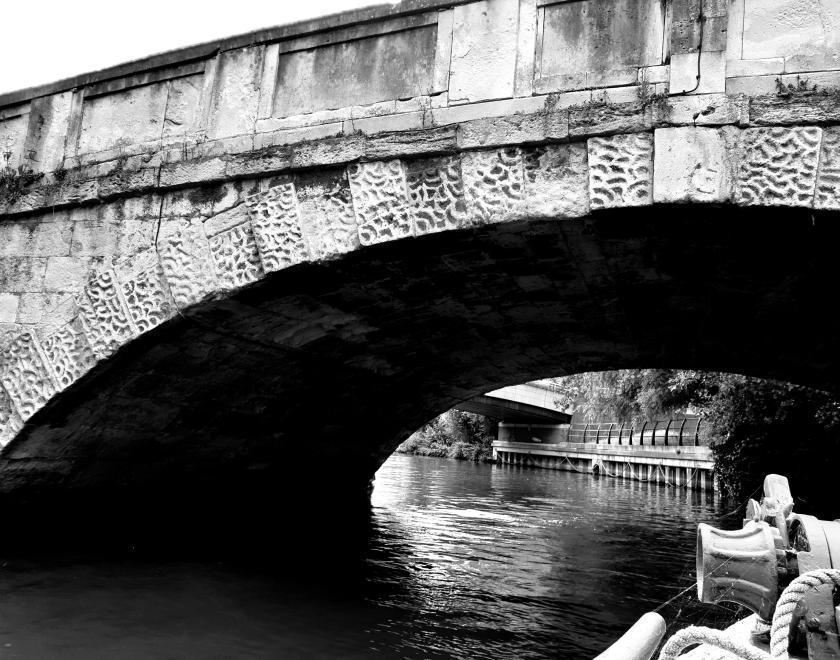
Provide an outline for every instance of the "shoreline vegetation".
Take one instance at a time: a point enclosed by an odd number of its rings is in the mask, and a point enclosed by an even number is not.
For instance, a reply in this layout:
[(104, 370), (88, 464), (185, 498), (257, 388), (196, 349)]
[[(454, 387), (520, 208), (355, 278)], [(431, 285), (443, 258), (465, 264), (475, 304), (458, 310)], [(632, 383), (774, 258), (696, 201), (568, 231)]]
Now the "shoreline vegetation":
[[(742, 502), (760, 488), (765, 474), (778, 473), (788, 477), (799, 508), (813, 515), (836, 515), (829, 503), (834, 501), (833, 485), (836, 478), (835, 457), (840, 456), (840, 401), (830, 393), (787, 383), (732, 374), (678, 370), (643, 369), (585, 373), (551, 380), (557, 392), (555, 403), (584, 421), (644, 422), (690, 413), (699, 415), (703, 419), (701, 442), (712, 447), (715, 461), (715, 472), (724, 494)], [(450, 410), (426, 424), (398, 447), (399, 453), (477, 461), (491, 461), (497, 421), (475, 414)]]

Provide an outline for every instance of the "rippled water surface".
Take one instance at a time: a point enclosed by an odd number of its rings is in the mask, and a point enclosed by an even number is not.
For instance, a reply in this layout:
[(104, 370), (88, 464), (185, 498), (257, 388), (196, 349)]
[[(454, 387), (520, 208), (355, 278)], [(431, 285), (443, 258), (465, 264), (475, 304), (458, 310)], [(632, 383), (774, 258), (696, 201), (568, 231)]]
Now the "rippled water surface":
[(378, 472), (370, 516), (351, 521), (333, 519), (329, 510), (313, 511), (317, 532), (285, 528), (282, 512), (266, 523), (282, 529), (285, 549), (267, 561), (244, 558), (223, 561), (146, 558), (39, 557), (7, 558), (0, 569), (0, 657), (41, 658), (555, 658), (588, 658), (598, 653), (642, 614), (675, 594), (690, 581), (696, 523), (717, 521), (717, 509), (709, 495), (565, 472), (485, 465), (394, 455)]

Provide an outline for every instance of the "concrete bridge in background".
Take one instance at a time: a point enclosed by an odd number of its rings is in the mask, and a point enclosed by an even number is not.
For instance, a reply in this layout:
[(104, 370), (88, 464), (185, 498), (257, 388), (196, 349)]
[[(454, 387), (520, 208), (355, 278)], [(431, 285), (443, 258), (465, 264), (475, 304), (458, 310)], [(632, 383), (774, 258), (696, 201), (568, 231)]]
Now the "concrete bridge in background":
[(555, 402), (557, 391), (546, 383), (534, 382), (506, 387), (483, 394), (458, 404), (456, 408), (462, 411), (480, 414), (501, 422), (545, 424), (570, 424), (571, 415)]
[[(836, 265), (840, 234), (840, 5), (785, 0), (408, 0), (197, 46), (0, 97), (0, 146), (6, 165), (0, 178), (0, 322), (5, 333), (0, 360), (0, 483), (4, 514), (62, 521), (127, 520), (243, 511), (272, 492), (362, 492), (379, 465), (417, 426), (460, 401), (511, 384), (587, 370), (658, 366), (736, 371), (838, 389), (840, 327), (832, 308), (840, 282)], [(306, 463), (319, 465), (319, 487), (308, 484)]]

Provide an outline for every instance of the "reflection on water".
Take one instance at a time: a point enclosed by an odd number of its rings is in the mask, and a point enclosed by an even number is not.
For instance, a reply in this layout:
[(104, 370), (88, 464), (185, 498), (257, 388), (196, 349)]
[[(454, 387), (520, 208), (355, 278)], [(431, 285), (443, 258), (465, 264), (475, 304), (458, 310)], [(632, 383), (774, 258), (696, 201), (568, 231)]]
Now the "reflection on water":
[[(369, 519), (349, 522), (330, 519), (330, 511), (314, 511), (318, 532), (283, 529), (286, 551), (267, 561), (229, 560), (224, 562), (123, 558), (8, 558), (0, 571), (0, 657), (41, 658), (271, 658), (537, 658), (592, 657), (644, 612), (669, 598), (690, 580), (696, 523), (715, 520), (715, 507), (708, 495), (570, 473), (471, 464), (440, 459), (393, 456), (378, 473)], [(282, 513), (271, 523), (283, 528)]]

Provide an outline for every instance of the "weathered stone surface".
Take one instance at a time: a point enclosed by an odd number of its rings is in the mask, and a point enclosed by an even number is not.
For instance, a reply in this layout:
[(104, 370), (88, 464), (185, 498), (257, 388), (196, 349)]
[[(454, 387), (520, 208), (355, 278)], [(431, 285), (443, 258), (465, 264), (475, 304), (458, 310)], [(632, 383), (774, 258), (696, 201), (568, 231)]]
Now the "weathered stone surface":
[(729, 96), (725, 94), (710, 94), (708, 95), (693, 95), (668, 98), (664, 103), (652, 104), (654, 123), (658, 125), (663, 124), (705, 126), (709, 126), (746, 123), (747, 119), (747, 102), (745, 98), (738, 96)]
[(840, 67), (840, 7), (837, 3), (812, 0), (744, 0), (743, 59), (785, 57), (787, 72), (833, 69)]
[(649, 129), (652, 124), (652, 110), (650, 106), (646, 106), (639, 103), (632, 103), (616, 105), (595, 103), (569, 109), (569, 134), (574, 137), (618, 133), (638, 132)]
[(78, 145), (78, 153), (83, 154), (161, 139), (168, 92), (168, 83), (164, 82), (134, 88), (85, 100), (83, 110), (83, 119)]
[[(229, 220), (214, 227), (210, 221), (204, 223), (213, 256), (217, 279), (222, 288), (230, 290), (244, 286), (262, 277), (264, 273), (260, 255), (248, 215), (243, 208), (237, 208), (224, 214)], [(218, 220), (221, 216), (216, 216), (211, 220)]]
[(11, 293), (0, 293), (0, 323), (13, 323), (16, 321), (18, 309), (20, 301), (20, 295)]
[(78, 303), (81, 322), (91, 348), (99, 360), (110, 355), (136, 335), (137, 331), (122, 300), (115, 272), (110, 269), (104, 269), (92, 277), (90, 281), (78, 298)]
[(462, 179), (460, 158), (454, 156), (436, 159), (416, 160), (406, 162), (406, 178), (415, 235), (419, 235), (463, 227), (468, 223), (468, 219)]
[(56, 329), (41, 340), (44, 354), (54, 373), (59, 389), (63, 389), (69, 386), (95, 365), (96, 358), (83, 329), (80, 318), (76, 318), (65, 325)]
[(15, 293), (44, 290), (44, 278), (48, 260), (45, 258), (14, 257), (0, 259), (0, 291)]
[(261, 78), (263, 47), (252, 47), (223, 52), (219, 56), (215, 86), (213, 90), (208, 131), (211, 138), (218, 138), (254, 132), (256, 122)]
[(516, 61), (518, 12), (518, 3), (483, 0), (479, 2), (454, 7), (454, 26), (450, 75), (449, 97), (452, 102), (468, 102), (511, 97), (513, 93)]
[(738, 204), (747, 205), (809, 206), (813, 205), (822, 129), (815, 127), (792, 127), (788, 128), (764, 128), (748, 129), (743, 132), (741, 162), (738, 177), (736, 200)]
[[(28, 122), (28, 112), (24, 114), (15, 116), (4, 119), (0, 119), (0, 167), (9, 166), (15, 168), (21, 163), (21, 158), (26, 137)], [(8, 153), (8, 159), (5, 157)]]
[(479, 119), (463, 123), (458, 126), (458, 146), (462, 148), (489, 147), (544, 141), (548, 139), (559, 140), (567, 137), (569, 133), (569, 123), (568, 112), (558, 112), (531, 114), (520, 114), (504, 117)]
[(70, 254), (70, 245), (73, 232), (73, 222), (65, 212), (58, 212), (52, 216), (33, 218), (22, 221), (0, 223), (0, 257), (21, 257), (30, 256), (37, 257), (64, 256)]
[(24, 150), (27, 162), (35, 172), (51, 172), (60, 168), (63, 163), (65, 142), (68, 131), (72, 97), (72, 92), (66, 92), (33, 99), (31, 104), (30, 117)]
[(496, 223), (515, 219), (524, 213), (524, 168), (521, 148), (514, 147), (499, 150), (468, 152), (462, 155), (462, 173), (471, 221), (476, 224)]
[(524, 151), (525, 199), (526, 209), (529, 217), (540, 217), (559, 218), (583, 216), (589, 213), (587, 150), (585, 142), (565, 145), (550, 145)]
[(4, 388), (0, 387), (0, 447), (5, 446), (9, 441), (13, 439), (18, 432), (23, 427), (23, 422), (18, 414), (10, 397)]
[(200, 220), (189, 222), (170, 222), (162, 226), (157, 249), (163, 271), (164, 277), (176, 306), (181, 309), (197, 302), (210, 295), (216, 290), (217, 282), (209, 244)]
[(200, 104), (200, 97), (204, 75), (182, 76), (169, 81), (168, 95), (162, 133), (163, 138), (173, 138), (195, 130), (199, 116)]
[(402, 163), (398, 160), (354, 164), (348, 167), (348, 174), (358, 226), (360, 245), (369, 245), (411, 236), (413, 231), (411, 217), (409, 211), (405, 175)]
[(733, 156), (737, 139), (735, 135), (728, 136), (724, 129), (686, 127), (658, 129), (655, 133), (655, 146), (653, 202), (658, 203), (678, 203), (687, 202), (710, 203), (729, 201), (732, 194), (734, 174), (737, 169)]
[(814, 204), (815, 208), (840, 210), (840, 126), (823, 129), (815, 198)]
[(301, 226), (309, 249), (310, 257), (316, 260), (355, 250), (360, 244), (350, 185), (344, 168), (315, 173), (304, 173), (296, 176), (295, 183), (297, 192)]
[(40, 325), (49, 321), (51, 312), (58, 302), (67, 296), (67, 292), (29, 292), (20, 294), (20, 302), (18, 308), (17, 323), (28, 325)]
[(8, 394), (16, 411), (24, 422), (44, 405), (56, 391), (56, 386), (52, 372), (46, 365), (36, 338), (31, 332), (25, 332), (12, 339), (0, 352), (0, 383)]
[[(581, 2), (551, 4), (544, 7), (543, 33), (538, 36), (537, 74), (539, 78), (552, 78), (556, 90), (584, 89), (599, 86), (612, 86), (634, 82), (635, 68), (661, 64), (664, 19), (662, 3), (633, 0), (606, 0), (597, 3)], [(629, 79), (621, 79), (621, 72), (626, 70)], [(601, 76), (604, 80), (594, 81), (593, 76)]]
[[(433, 24), (417, 28), (282, 54), (279, 58), (277, 85), (274, 98), (273, 116), (285, 117), (323, 110), (426, 95), (432, 93), (436, 42), (436, 29)], [(322, 84), (328, 79), (331, 84)]]
[(267, 272), (276, 271), (305, 261), (308, 257), (307, 247), (301, 229), (294, 183), (282, 183), (265, 192), (252, 196), (246, 200), (249, 210), (251, 224), (263, 269)]
[(781, 97), (775, 94), (755, 97), (750, 100), (750, 120), (752, 124), (761, 126), (818, 124), (831, 122), (840, 123), (840, 93), (817, 93), (798, 96)]
[(133, 255), (115, 266), (120, 285), (120, 289), (131, 319), (139, 334), (149, 331), (173, 316), (175, 312), (175, 307), (165, 286), (162, 266), (159, 261), (157, 252), (151, 247), (144, 251)]
[(633, 134), (588, 139), (588, 152), (590, 205), (593, 210), (609, 208), (646, 205), (652, 202), (653, 154), (653, 140), (651, 134)]

